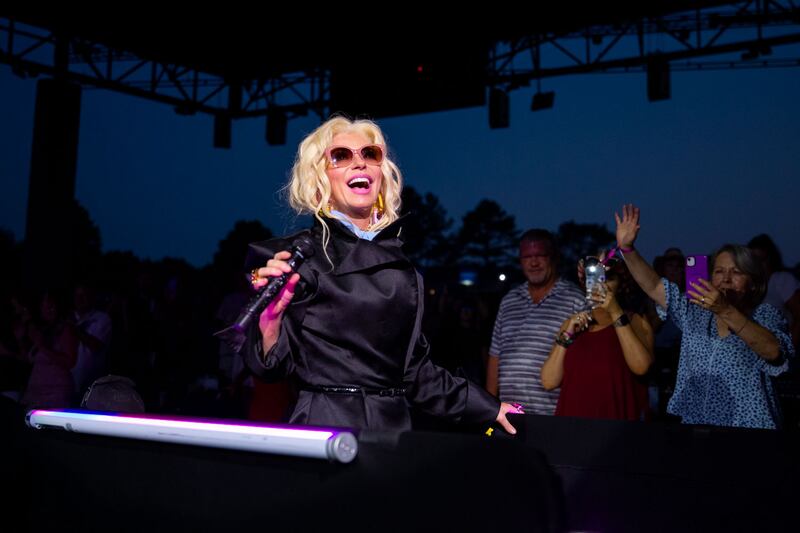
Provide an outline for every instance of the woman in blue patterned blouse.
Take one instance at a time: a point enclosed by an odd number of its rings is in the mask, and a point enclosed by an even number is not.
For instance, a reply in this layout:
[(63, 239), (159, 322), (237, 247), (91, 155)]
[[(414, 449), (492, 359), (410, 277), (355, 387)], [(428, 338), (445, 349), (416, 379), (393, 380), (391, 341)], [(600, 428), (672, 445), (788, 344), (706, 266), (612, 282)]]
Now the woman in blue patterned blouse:
[(686, 295), (682, 295), (677, 285), (661, 278), (633, 248), (639, 229), (639, 209), (632, 205), (624, 205), (621, 217), (615, 212), (617, 244), (633, 277), (647, 295), (655, 301), (662, 319), (669, 315), (683, 332), (676, 386), (667, 411), (681, 417), (684, 423), (763, 428), (777, 428), (780, 424), (780, 411), (771, 378), (788, 370), (787, 358), (795, 356), (784, 318), (772, 305), (762, 303), (766, 288), (766, 280), (761, 268), (745, 246), (725, 245), (711, 257), (710, 280), (701, 279), (687, 287)]

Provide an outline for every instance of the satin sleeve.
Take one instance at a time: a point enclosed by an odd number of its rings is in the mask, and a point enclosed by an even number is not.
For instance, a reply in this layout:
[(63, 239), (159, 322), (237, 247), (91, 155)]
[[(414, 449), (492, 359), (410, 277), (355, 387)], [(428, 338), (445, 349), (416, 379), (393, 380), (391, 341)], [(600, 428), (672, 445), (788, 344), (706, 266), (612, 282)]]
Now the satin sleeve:
[[(242, 356), (245, 364), (255, 376), (267, 382), (274, 382), (282, 380), (293, 374), (296, 370), (294, 347), (299, 336), (305, 310), (313, 294), (316, 276), (310, 267), (306, 263), (299, 268), (301, 279), (295, 290), (295, 296), (283, 316), (277, 341), (265, 355), (263, 348), (263, 339), (257, 321), (252, 322), (247, 331), (247, 339), (242, 349)], [(288, 250), (291, 243), (285, 239), (273, 239), (250, 245), (245, 265), (248, 272), (254, 268), (261, 267), (279, 251)]]
[[(425, 335), (418, 331), (403, 381), (410, 384), (407, 396), (408, 401), (415, 407), (428, 414), (448, 419), (454, 422), (468, 424), (481, 424), (494, 422), (500, 409), (500, 401), (478, 385), (462, 377), (454, 376), (446, 370), (434, 364), (429, 356), (430, 346)], [(417, 330), (423, 312), (421, 300), (420, 302)], [(418, 275), (418, 290), (423, 291), (422, 280)]]
[(500, 401), (478, 385), (465, 378), (454, 376), (444, 369), (435, 365), (426, 354), (419, 362), (410, 369), (412, 380), (407, 397), (412, 405), (428, 414), (448, 419), (454, 422), (468, 424), (487, 424), (495, 421), (500, 408)]

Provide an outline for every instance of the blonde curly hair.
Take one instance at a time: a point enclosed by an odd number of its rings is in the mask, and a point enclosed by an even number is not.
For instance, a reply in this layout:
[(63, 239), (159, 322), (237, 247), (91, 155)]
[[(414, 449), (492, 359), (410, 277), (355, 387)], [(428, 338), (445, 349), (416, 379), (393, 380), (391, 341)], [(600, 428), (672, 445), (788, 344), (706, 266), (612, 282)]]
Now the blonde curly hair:
[[(326, 170), (328, 163), (325, 152), (336, 135), (344, 133), (355, 133), (366, 137), (370, 142), (386, 146), (385, 137), (377, 124), (369, 120), (352, 120), (338, 115), (328, 120), (303, 139), (299, 146), (287, 188), (289, 195), (289, 204), (299, 214), (312, 214), (323, 226), (323, 247), (327, 248), (330, 235), (330, 230), (326, 222), (328, 205), (332, 194), (331, 186)], [(377, 223), (370, 226), (370, 231), (379, 231), (392, 223), (399, 218), (401, 205), (402, 175), (396, 164), (392, 161), (387, 153), (380, 165), (382, 176), (380, 192), (384, 199), (384, 213)]]

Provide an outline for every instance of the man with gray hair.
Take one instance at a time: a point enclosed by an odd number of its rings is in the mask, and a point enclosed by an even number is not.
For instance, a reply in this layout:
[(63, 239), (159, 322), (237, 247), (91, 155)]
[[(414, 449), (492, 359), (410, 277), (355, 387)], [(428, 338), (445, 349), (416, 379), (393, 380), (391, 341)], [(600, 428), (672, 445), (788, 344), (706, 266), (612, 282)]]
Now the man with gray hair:
[(546, 391), (542, 385), (540, 377), (541, 368), (551, 350), (560, 327), (566, 318), (586, 307), (584, 294), (575, 284), (559, 278), (557, 269), (559, 256), (558, 247), (554, 236), (549, 231), (541, 229), (531, 229), (522, 236), (519, 249), (520, 263), (526, 282), (508, 292), (501, 302), (494, 328), (487, 371), (487, 390), (505, 402), (521, 404), (528, 414), (553, 415), (558, 399), (559, 390)]

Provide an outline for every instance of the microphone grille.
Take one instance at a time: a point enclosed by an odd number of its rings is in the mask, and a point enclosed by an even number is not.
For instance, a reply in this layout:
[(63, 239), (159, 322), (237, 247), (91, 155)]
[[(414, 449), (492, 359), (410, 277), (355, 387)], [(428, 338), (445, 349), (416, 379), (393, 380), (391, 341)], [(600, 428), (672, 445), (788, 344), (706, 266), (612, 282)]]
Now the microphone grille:
[(305, 258), (312, 256), (314, 253), (314, 248), (313, 243), (310, 238), (306, 235), (302, 235), (293, 240), (293, 247), (299, 251)]

